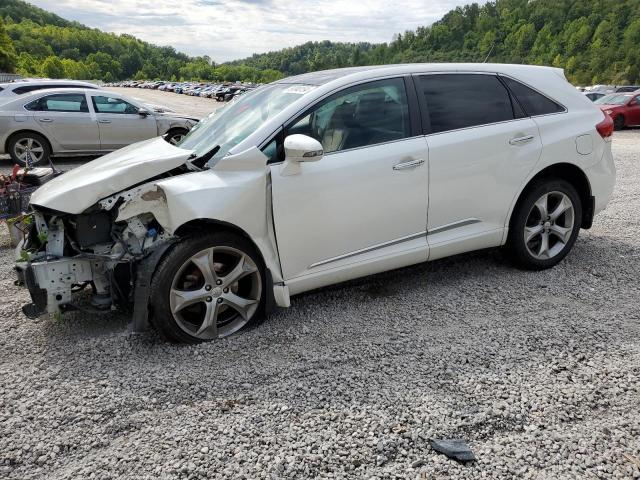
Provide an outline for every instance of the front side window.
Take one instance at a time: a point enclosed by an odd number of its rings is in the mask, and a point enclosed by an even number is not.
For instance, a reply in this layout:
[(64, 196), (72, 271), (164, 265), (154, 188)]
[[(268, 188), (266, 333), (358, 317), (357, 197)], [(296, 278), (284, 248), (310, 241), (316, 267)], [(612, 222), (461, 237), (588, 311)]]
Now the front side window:
[(502, 77), (505, 83), (515, 96), (526, 112), (530, 116), (534, 116), (551, 114), (564, 112), (565, 108), (538, 92), (527, 86), (515, 80), (508, 77)]
[(518, 107), (514, 105), (508, 91), (496, 76), (491, 75), (475, 74), (433, 74), (419, 77), (418, 91), (424, 95), (431, 125), (431, 132), (435, 133), (512, 120), (521, 116), (518, 111)]
[(52, 95), (44, 96), (24, 106), (27, 110), (34, 111), (65, 112), (88, 113), (88, 107), (85, 95), (83, 94), (54, 94)]
[(305, 134), (318, 140), (326, 153), (362, 147), (403, 139), (410, 136), (409, 108), (403, 78), (376, 81), (346, 89), (322, 101), (293, 123), (287, 130), (287, 134)]
[(139, 109), (135, 106), (118, 97), (98, 96), (93, 96), (92, 99), (96, 113), (125, 114), (137, 114)]

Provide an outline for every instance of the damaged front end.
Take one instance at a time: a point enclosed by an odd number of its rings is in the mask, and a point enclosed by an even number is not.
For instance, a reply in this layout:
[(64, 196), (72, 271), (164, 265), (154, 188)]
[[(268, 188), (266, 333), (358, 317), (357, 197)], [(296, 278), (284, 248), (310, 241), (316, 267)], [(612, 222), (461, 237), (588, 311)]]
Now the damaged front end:
[[(16, 262), (18, 277), (28, 288), (33, 302), (22, 307), (26, 317), (35, 318), (46, 312), (56, 315), (71, 310), (80, 310), (94, 313), (107, 311), (114, 308), (130, 310), (133, 304), (142, 303), (146, 311), (146, 299), (138, 303), (134, 297), (144, 294), (147, 271), (148, 262), (156, 263), (160, 255), (176, 238), (161, 225), (156, 216), (166, 212), (166, 199), (162, 191), (151, 183), (104, 199), (80, 214), (61, 213), (35, 207), (29, 233), (19, 247)], [(137, 327), (144, 327), (147, 312), (140, 312)], [(89, 287), (91, 291), (90, 296), (82, 293)]]

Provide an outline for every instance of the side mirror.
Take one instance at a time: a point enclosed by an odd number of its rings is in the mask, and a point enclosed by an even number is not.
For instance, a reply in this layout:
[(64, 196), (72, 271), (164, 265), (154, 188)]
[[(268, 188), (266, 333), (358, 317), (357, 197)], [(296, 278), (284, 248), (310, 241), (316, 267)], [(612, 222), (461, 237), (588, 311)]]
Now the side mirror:
[(149, 111), (146, 109), (141, 108), (138, 110), (138, 114), (142, 117), (148, 117), (146, 116), (150, 115), (150, 111)]
[(323, 148), (319, 141), (309, 136), (298, 134), (287, 136), (284, 141), (285, 159), (280, 171), (282, 176), (294, 175), (300, 173), (300, 162), (314, 162), (322, 159), (324, 154)]

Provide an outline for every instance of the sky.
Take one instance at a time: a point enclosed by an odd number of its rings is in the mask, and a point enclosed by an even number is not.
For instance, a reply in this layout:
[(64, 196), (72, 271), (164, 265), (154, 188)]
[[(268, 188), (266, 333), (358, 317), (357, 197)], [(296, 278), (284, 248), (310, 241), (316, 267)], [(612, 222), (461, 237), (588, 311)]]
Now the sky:
[(172, 46), (177, 50), (194, 56), (208, 55), (217, 63), (297, 45), (309, 41), (327, 40), (349, 42), (365, 41), (375, 43), (390, 41), (394, 34), (433, 23), (451, 9), (472, 2), (472, 0), (354, 0), (343, 1), (321, 0), (100, 0), (28, 0), (29, 2), (69, 20), (76, 20), (90, 27), (120, 34), (127, 33), (154, 44)]

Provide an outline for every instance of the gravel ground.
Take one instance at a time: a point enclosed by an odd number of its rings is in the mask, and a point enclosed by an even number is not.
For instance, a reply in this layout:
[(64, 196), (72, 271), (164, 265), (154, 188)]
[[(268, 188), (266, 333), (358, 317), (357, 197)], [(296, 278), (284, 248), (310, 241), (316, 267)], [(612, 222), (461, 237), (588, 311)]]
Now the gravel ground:
[[(6, 234), (1, 238), (0, 299), (0, 477), (10, 479), (212, 478), (229, 479), (291, 478), (442, 479), (446, 478), (563, 479), (640, 478), (640, 471), (624, 454), (640, 459), (640, 218), (640, 130), (617, 133), (613, 141), (619, 181), (612, 202), (590, 231), (583, 231), (571, 255), (555, 269), (538, 273), (518, 271), (509, 266), (498, 251), (479, 252), (391, 272), (296, 297), (290, 309), (278, 311), (260, 327), (225, 340), (197, 346), (179, 346), (162, 343), (154, 334), (128, 335), (126, 315), (74, 316), (29, 321), (18, 312), (28, 293), (12, 284), (11, 255)], [(429, 438), (466, 438), (478, 460), (464, 466), (432, 451)]]

